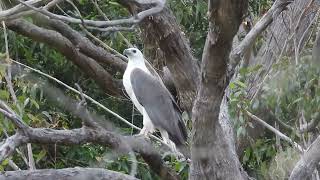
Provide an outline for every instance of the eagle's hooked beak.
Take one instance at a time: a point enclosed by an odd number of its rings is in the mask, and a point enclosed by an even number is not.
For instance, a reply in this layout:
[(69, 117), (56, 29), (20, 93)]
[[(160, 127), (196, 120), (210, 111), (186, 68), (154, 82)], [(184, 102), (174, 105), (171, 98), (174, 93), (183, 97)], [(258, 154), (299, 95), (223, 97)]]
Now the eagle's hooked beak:
[(126, 49), (123, 51), (123, 56), (124, 54), (127, 58), (128, 57), (129, 51), (130, 50)]

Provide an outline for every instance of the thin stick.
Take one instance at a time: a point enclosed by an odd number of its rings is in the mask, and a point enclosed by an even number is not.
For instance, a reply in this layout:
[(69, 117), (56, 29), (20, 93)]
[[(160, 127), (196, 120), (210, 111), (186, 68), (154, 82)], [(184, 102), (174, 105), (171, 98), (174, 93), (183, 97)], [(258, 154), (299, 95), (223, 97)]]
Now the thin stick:
[(305, 150), (297, 143), (290, 138), (273, 127), (258, 117), (249, 112), (250, 111), (244, 110), (244, 113), (254, 120), (268, 129), (277, 135), (279, 138), (284, 140), (288, 142), (294, 146), (292, 147), (294, 147), (299, 150), (299, 151), (303, 153)]
[(33, 153), (31, 143), (27, 143), (27, 147), (28, 155), (29, 163), (28, 163), (30, 170), (36, 170), (35, 164), (33, 156)]

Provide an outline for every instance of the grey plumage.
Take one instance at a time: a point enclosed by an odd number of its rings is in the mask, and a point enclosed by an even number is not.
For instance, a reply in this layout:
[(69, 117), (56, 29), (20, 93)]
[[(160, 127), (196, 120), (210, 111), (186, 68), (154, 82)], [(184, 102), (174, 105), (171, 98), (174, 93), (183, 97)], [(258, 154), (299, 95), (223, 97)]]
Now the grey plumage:
[(134, 93), (136, 97), (140, 104), (144, 107), (152, 122), (156, 128), (161, 128), (167, 132), (171, 140), (178, 146), (185, 144), (187, 137), (187, 133), (186, 128), (182, 119), (181, 113), (174, 100), (171, 95), (168, 91), (156, 78), (149, 74), (138, 68), (132, 70), (130, 79)]

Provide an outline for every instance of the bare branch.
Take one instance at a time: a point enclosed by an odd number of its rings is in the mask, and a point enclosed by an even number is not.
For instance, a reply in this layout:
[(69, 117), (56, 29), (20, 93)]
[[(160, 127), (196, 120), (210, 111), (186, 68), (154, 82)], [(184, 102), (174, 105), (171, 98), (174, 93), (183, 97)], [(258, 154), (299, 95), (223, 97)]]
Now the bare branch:
[(22, 170), (10, 159), (9, 158), (8, 164), (13, 170), (17, 171), (18, 170)]
[(20, 133), (16, 133), (16, 134), (6, 139), (4, 143), (0, 145), (0, 162), (1, 162), (7, 158), (12, 155), (12, 154), (15, 150), (15, 149), (23, 144), (28, 142), (28, 138), (24, 136), (23, 137)]
[(14, 125), (18, 128), (24, 130), (28, 128), (29, 128), (27, 124), (24, 123), (22, 119), (11, 110), (1, 99), (0, 102), (0, 113), (2, 113), (5, 117), (9, 118)]
[[(28, 10), (28, 9), (25, 5), (19, 4), (7, 10), (1, 11), (0, 12), (0, 21), (2, 21), (6, 20), (12, 16), (16, 14), (18, 14)], [(44, 1), (45, 0), (29, 0), (24, 2), (26, 5), (35, 6), (39, 5), (40, 3)]]
[(55, 19), (60, 20), (66, 22), (77, 24), (83, 24), (90, 26), (101, 27), (105, 27), (123, 25), (129, 25), (136, 24), (140, 22), (145, 18), (151, 15), (161, 12), (163, 9), (165, 4), (165, 0), (159, 0), (155, 2), (155, 6), (151, 8), (141, 12), (134, 16), (126, 19), (120, 19), (109, 21), (105, 21), (85, 20), (64, 16), (62, 15), (58, 15), (41, 8), (37, 8), (20, 0), (18, 0), (20, 3), (33, 10), (40, 13), (45, 15), (52, 19)]
[(105, 33), (109, 32), (108, 33), (120, 31), (133, 31), (135, 30), (135, 26), (134, 25), (130, 27), (124, 27), (118, 26), (120, 27), (115, 26), (103, 28), (95, 27), (87, 27), (88, 29), (100, 31)]
[(300, 133), (308, 132), (312, 130), (319, 124), (320, 120), (320, 113), (318, 112), (315, 118), (312, 119), (311, 122), (309, 122), (300, 126), (300, 130), (299, 128)]
[(273, 127), (258, 117), (249, 112), (250, 111), (244, 110), (245, 114), (246, 114), (251, 118), (268, 129), (274, 133), (279, 137), (284, 140), (288, 142), (301, 152), (304, 152), (304, 149), (297, 143), (290, 138)]
[(70, 41), (60, 34), (54, 31), (38, 27), (24, 20), (14, 20), (7, 22), (8, 28), (30, 38), (39, 42), (45, 43), (55, 48), (67, 58), (80, 68), (85, 73), (96, 81), (99, 86), (103, 89), (113, 95), (120, 95), (118, 86), (111, 75), (100, 65), (96, 61), (80, 52)]
[(52, 27), (57, 31), (70, 40), (74, 45), (75, 46), (80, 49), (81, 52), (90, 57), (101, 63), (108, 64), (122, 71), (124, 71), (126, 66), (126, 63), (119, 58), (109, 53), (102, 48), (95, 45), (88, 39), (84, 37), (78, 32), (74, 30), (69, 26), (61, 21), (49, 19), (43, 16), (39, 16), (42, 18)]
[(35, 161), (34, 161), (32, 148), (31, 143), (27, 143), (27, 147), (28, 157), (29, 162), (28, 165), (30, 170), (34, 170), (36, 169), (35, 165)]
[[(109, 21), (109, 19), (103, 11), (102, 11), (97, 2), (97, 0), (91, 0), (91, 1), (94, 5), (97, 10), (103, 17), (106, 21)], [(127, 45), (129, 47), (133, 47), (133, 46), (125, 36), (124, 38), (124, 35), (120, 32), (119, 31), (117, 32), (118, 34), (124, 41)]]
[(267, 12), (254, 26), (237, 47), (233, 49), (230, 55), (230, 64), (229, 71), (230, 73), (228, 75), (230, 79), (233, 75), (235, 68), (238, 64), (245, 53), (252, 45), (256, 39), (268, 26), (283, 10), (285, 10), (288, 5), (294, 1), (291, 0), (277, 0)]
[(6, 171), (0, 174), (0, 180), (21, 180), (28, 179), (37, 180), (41, 180), (45, 179), (52, 180), (56, 179), (56, 180), (60, 179), (71, 180), (79, 180), (92, 179), (96, 180), (115, 179), (137, 180), (137, 178), (121, 173), (105, 169), (97, 168), (84, 168), (76, 167), (76, 168), (54, 169), (44, 169), (31, 171), (27, 170), (19, 171)]

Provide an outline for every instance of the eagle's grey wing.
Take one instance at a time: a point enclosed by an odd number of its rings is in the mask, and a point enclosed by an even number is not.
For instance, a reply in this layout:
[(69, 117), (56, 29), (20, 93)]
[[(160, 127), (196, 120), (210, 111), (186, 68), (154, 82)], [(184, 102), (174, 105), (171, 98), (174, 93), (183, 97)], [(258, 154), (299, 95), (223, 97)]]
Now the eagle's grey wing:
[(186, 127), (185, 126), (180, 113), (172, 97), (164, 86), (154, 77), (148, 74), (139, 68), (135, 68), (131, 73), (130, 78), (132, 86), (133, 91), (136, 97), (139, 102), (145, 109), (148, 114), (150, 119), (155, 127), (161, 128), (167, 131), (171, 140), (177, 145), (185, 144), (187, 137)]

